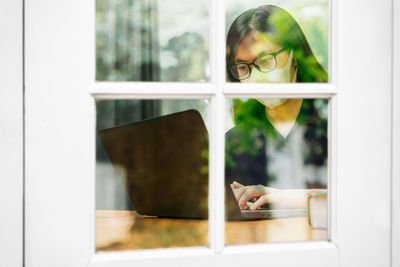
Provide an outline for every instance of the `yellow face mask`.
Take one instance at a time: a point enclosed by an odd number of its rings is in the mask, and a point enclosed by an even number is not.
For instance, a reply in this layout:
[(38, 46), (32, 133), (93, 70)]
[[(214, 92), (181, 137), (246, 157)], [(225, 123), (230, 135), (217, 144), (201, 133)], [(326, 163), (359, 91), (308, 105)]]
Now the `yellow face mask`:
[(272, 109), (277, 107), (283, 104), (287, 101), (287, 98), (256, 98), (259, 102), (268, 107)]

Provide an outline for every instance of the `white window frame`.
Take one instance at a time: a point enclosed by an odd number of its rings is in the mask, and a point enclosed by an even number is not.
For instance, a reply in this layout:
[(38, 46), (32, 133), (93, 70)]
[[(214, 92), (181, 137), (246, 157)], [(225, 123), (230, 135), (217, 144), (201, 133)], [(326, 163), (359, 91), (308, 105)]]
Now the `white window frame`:
[(391, 245), (391, 250), (392, 254), (391, 261), (391, 267), (400, 266), (400, 254), (398, 253), (400, 250), (400, 168), (399, 164), (400, 160), (400, 74), (400, 52), (398, 49), (400, 46), (400, 5), (399, 1), (393, 1), (393, 44), (392, 48), (393, 58), (393, 68), (392, 72), (393, 82), (392, 109), (392, 184), (392, 217), (391, 238), (392, 236)]
[[(330, 33), (329, 84), (231, 84), (225, 82), (225, 14), (224, 1), (210, 0), (210, 55), (211, 81), (207, 83), (193, 83), (95, 82), (95, 1), (71, 0), (67, 1), (33, 0), (25, 3), (26, 69), (26, 226), (26, 250), (25, 257), (27, 266), (99, 266), (130, 266), (134, 264), (145, 264), (149, 266), (187, 264), (198, 266), (206, 264), (236, 266), (266, 262), (273, 265), (290, 266), (390, 266), (390, 198), (391, 168), (390, 162), (391, 140), (391, 99), (391, 66), (386, 59), (391, 57), (391, 33), (387, 27), (391, 18), (391, 1), (354, 1), (340, 5), (331, 0)], [(197, 248), (163, 249), (95, 254), (95, 145), (95, 99), (143, 98), (207, 98), (211, 100), (210, 182), (209, 247)], [(329, 137), (329, 167), (330, 241), (277, 244), (260, 244), (224, 247), (224, 201), (223, 197), (225, 97), (247, 97), (262, 96), (317, 97), (330, 98)], [(376, 50), (381, 52), (377, 62), (381, 69), (367, 69), (368, 62), (364, 55)], [(379, 36), (383, 33), (385, 38), (368, 43), (360, 47), (355, 45), (361, 35)], [(380, 120), (375, 123), (382, 131), (366, 131), (367, 116), (380, 115)], [(363, 204), (367, 195), (376, 192), (372, 215)], [(371, 162), (376, 160), (382, 179), (373, 184), (373, 179), (377, 174), (371, 166), (363, 166), (362, 162)], [(360, 143), (372, 146), (373, 155), (362, 154)], [(361, 128), (363, 134), (345, 133), (344, 128), (352, 129), (354, 124)], [(360, 186), (361, 175), (363, 179), (362, 196), (353, 198), (354, 190)], [(368, 107), (376, 100), (383, 109), (374, 113)], [(375, 27), (367, 27), (365, 24), (372, 17), (379, 17)], [(346, 58), (356, 59), (358, 68), (344, 62)], [(359, 159), (354, 163), (357, 172), (349, 167), (353, 156)], [(366, 142), (375, 138), (382, 142), (379, 146)], [(349, 207), (357, 207), (366, 217), (353, 212)], [(356, 14), (358, 20), (350, 19), (361, 6), (364, 11)], [(346, 117), (350, 112), (357, 118), (356, 123)], [(362, 96), (355, 109), (351, 103)], [(368, 233), (370, 244), (362, 238)], [(382, 92), (376, 93), (376, 86), (382, 87)], [(356, 146), (344, 146), (353, 142)], [(381, 159), (388, 157), (389, 163)]]
[(22, 266), (23, 262), (23, 54), (23, 5), (22, 0), (8, 1), (1, 0), (0, 3), (0, 34), (1, 38), (0, 45), (0, 119), (1, 123), (0, 140), (0, 214), (0, 266)]

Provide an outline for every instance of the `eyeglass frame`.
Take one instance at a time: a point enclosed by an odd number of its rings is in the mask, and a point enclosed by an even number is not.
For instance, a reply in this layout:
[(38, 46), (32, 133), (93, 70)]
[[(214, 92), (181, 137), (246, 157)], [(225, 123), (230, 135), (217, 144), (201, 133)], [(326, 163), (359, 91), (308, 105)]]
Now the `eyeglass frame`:
[[(257, 70), (263, 73), (267, 73), (276, 69), (277, 65), (277, 61), (276, 56), (283, 52), (284, 51), (288, 49), (284, 47), (283, 48), (275, 52), (271, 53), (263, 53), (252, 61), (252, 62), (249, 63), (243, 62), (231, 65), (230, 68), (230, 72), (232, 76), (236, 79), (241, 80), (248, 79), (246, 78), (250, 77), (252, 70), (251, 65), (254, 65)], [(258, 59), (268, 55), (272, 55), (274, 59), (275, 63), (275, 67), (273, 69), (266, 71), (262, 71), (258, 65), (254, 62), (258, 60)], [(241, 64), (246, 64), (249, 70), (249, 71), (248, 75), (244, 78), (236, 78), (235, 76), (232, 72), (232, 67), (239, 65)]]

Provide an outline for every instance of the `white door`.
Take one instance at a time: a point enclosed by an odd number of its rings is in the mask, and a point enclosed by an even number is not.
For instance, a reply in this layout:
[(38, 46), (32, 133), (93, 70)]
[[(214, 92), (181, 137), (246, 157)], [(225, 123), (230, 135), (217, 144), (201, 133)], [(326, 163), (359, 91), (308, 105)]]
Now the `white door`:
[[(246, 264), (261, 266), (390, 266), (391, 256), (391, 63), (391, 1), (344, 2), (330, 1), (330, 66), (328, 83), (298, 84), (234, 84), (225, 82), (225, 1), (210, 1), (210, 82), (195, 83), (129, 82), (96, 82), (95, 77), (95, 1), (61, 1), (35, 0), (25, 2), (25, 178), (26, 185), (25, 210), (25, 262), (27, 266), (126, 266), (137, 265), (156, 266), (163, 263), (169, 266), (182, 265), (241, 266)], [(182, 98), (209, 99), (210, 127), (209, 241), (205, 247), (157, 249), (125, 252), (96, 253), (95, 238), (95, 134), (96, 112), (95, 101), (101, 99), (147, 99)], [(224, 186), (223, 181), (224, 171), (225, 97), (254, 97), (258, 96), (327, 98), (330, 102), (329, 119), (329, 212), (330, 220), (328, 241), (285, 243), (272, 243), (230, 246), (224, 246)]]
[(1, 162), (0, 179), (0, 209), (2, 214), (0, 221), (0, 251), (0, 266), (22, 266), (23, 262), (23, 146), (23, 32), (23, 9), (22, 1), (0, 1), (0, 34), (2, 37), (2, 41), (0, 45), (0, 56), (1, 60), (0, 67), (1, 72), (0, 93), (0, 108), (1, 112), (0, 157)]

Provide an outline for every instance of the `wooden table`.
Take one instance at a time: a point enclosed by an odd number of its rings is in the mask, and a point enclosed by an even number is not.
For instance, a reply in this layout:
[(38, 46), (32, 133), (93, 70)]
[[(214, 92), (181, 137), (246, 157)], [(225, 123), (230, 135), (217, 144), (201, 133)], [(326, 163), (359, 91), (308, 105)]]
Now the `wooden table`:
[[(113, 251), (158, 248), (192, 246), (208, 246), (208, 220), (163, 219), (153, 217), (141, 216), (132, 211), (96, 210), (96, 247), (97, 251)], [(241, 222), (226, 222), (225, 227), (225, 244), (242, 244), (268, 242), (286, 242), (316, 240), (327, 240), (327, 230), (322, 230), (312, 229), (308, 224), (307, 217)]]

